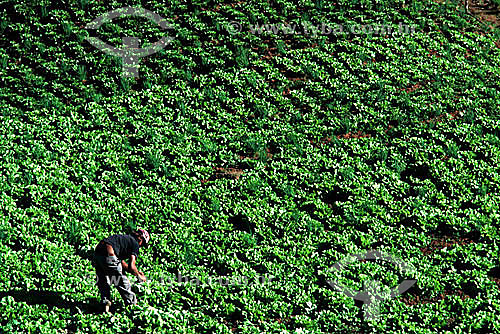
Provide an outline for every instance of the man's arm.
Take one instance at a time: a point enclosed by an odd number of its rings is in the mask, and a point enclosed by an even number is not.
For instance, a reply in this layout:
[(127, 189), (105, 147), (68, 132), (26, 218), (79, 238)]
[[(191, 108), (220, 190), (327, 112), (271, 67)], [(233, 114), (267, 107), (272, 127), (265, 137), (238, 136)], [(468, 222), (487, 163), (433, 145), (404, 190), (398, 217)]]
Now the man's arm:
[(136, 257), (135, 255), (131, 255), (130, 261), (130, 265), (123, 266), (124, 269), (140, 279), (142, 281), (146, 281), (146, 278), (143, 273), (138, 271), (135, 264)]
[(123, 270), (127, 272), (129, 272), (129, 266), (126, 261), (122, 260), (121, 262)]

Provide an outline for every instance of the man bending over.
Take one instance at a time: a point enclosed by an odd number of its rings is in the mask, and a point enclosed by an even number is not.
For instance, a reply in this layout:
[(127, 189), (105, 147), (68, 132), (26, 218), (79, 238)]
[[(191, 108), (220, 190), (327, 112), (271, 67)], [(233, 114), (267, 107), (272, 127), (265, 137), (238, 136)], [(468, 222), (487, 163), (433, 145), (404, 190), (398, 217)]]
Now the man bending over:
[[(137, 270), (135, 263), (139, 253), (139, 248), (146, 246), (150, 240), (149, 234), (146, 230), (140, 229), (129, 235), (113, 235), (100, 241), (95, 250), (94, 261), (97, 277), (97, 284), (101, 297), (101, 301), (104, 306), (104, 311), (108, 313), (111, 305), (110, 294), (110, 286), (113, 285), (117, 288), (126, 305), (137, 304), (137, 297), (131, 290), (131, 286), (125, 272), (133, 273), (140, 281), (147, 281), (143, 273)], [(129, 260), (128, 264), (124, 260)]]

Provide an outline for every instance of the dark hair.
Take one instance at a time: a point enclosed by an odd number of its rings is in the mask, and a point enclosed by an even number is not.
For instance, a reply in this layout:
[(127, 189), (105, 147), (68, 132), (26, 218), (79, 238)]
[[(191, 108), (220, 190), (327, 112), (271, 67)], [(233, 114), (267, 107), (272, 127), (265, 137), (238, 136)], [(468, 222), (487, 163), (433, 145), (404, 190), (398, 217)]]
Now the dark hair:
[(139, 240), (140, 237), (142, 239), (139, 233), (137, 232), (139, 231), (133, 231), (131, 234), (135, 239)]
[(143, 247), (147, 245), (145, 240), (142, 237), (138, 231), (135, 231), (130, 234), (139, 242), (141, 240), (142, 240), (142, 244), (139, 246)]

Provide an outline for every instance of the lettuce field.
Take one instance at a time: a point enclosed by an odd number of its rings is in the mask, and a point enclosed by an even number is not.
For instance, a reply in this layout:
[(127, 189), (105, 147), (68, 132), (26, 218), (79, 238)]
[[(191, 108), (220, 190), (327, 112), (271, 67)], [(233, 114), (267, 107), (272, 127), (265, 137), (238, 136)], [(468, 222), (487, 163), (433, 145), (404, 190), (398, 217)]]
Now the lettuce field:
[[(500, 34), (498, 28), (465, 11), (463, 1), (403, 0), (322, 0), (194, 1), (0, 0), (0, 333), (500, 333)], [(142, 250), (136, 264), (149, 280), (135, 287), (140, 303), (126, 308), (113, 289), (114, 310), (110, 313), (101, 313), (91, 260), (96, 243), (112, 234), (129, 233), (138, 226), (151, 232), (151, 246)], [(139, 60), (137, 77), (126, 75), (124, 59), (108, 54), (88, 42), (93, 37), (120, 48), (128, 35), (145, 48), (167, 35), (173, 39), (160, 50)], [(366, 317), (365, 303), (333, 287), (333, 280), (357, 293), (372, 280), (392, 289), (407, 278), (416, 283), (394, 298), (382, 298), (376, 319)], [(109, 12), (126, 6), (143, 8), (164, 18), (170, 28), (165, 30), (148, 17), (122, 16), (106, 21), (97, 29), (87, 29), (88, 23)], [(334, 265), (350, 254), (358, 254), (374, 249), (398, 258), (414, 270), (406, 273), (389, 261), (360, 259), (336, 270)], [(324, 26), (344, 28), (342, 33), (315, 29)], [(377, 24), (381, 31), (351, 28)], [(245, 277), (239, 284), (227, 284), (228, 280)]]

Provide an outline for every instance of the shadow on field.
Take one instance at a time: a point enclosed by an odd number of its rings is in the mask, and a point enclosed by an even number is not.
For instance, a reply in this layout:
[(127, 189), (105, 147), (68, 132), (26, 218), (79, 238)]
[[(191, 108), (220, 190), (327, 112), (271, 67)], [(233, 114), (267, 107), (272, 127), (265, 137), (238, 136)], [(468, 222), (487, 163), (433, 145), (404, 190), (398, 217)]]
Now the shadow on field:
[(92, 299), (86, 302), (70, 301), (64, 298), (64, 293), (45, 290), (11, 290), (9, 291), (0, 291), (0, 299), (7, 296), (13, 297), (16, 302), (25, 302), (30, 305), (47, 305), (51, 309), (55, 307), (69, 309), (73, 313), (101, 313), (102, 311), (99, 306), (97, 299)]
[(93, 256), (94, 252), (94, 251), (83, 250), (79, 248), (75, 247), (75, 254), (79, 256), (83, 259), (87, 260), (92, 261)]

